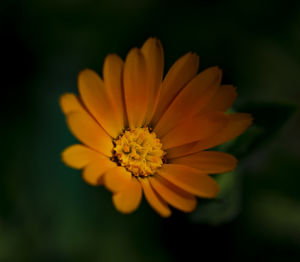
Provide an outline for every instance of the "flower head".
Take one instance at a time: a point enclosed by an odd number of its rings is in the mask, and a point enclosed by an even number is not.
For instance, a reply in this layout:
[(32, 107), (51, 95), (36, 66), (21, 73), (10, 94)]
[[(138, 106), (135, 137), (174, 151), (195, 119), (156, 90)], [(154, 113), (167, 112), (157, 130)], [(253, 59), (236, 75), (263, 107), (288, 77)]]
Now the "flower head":
[(78, 80), (79, 96), (69, 93), (62, 95), (60, 101), (61, 108), (66, 116), (68, 126), (73, 134), (82, 144), (72, 145), (63, 151), (62, 156), (64, 162), (74, 168), (83, 169), (83, 180), (92, 185), (103, 185), (113, 193), (113, 202), (117, 210), (123, 213), (130, 213), (139, 206), (143, 194), (151, 206), (161, 215), (166, 217), (171, 214), (170, 205), (184, 212), (191, 212), (196, 206), (196, 197), (215, 198), (220, 190), (215, 180), (208, 175), (234, 170), (237, 162), (233, 156), (225, 153), (206, 150), (230, 140), (244, 132), (252, 121), (251, 115), (242, 113), (226, 114), (225, 112), (230, 108), (237, 96), (235, 88), (230, 85), (221, 85), (222, 71), (215, 66), (198, 73), (198, 56), (191, 52), (178, 59), (163, 79), (164, 59), (163, 49), (159, 40), (155, 38), (149, 38), (140, 49), (134, 47), (128, 54), (124, 63), (119, 56), (113, 54), (107, 56), (104, 62), (102, 78), (92, 70), (86, 69), (79, 74)]

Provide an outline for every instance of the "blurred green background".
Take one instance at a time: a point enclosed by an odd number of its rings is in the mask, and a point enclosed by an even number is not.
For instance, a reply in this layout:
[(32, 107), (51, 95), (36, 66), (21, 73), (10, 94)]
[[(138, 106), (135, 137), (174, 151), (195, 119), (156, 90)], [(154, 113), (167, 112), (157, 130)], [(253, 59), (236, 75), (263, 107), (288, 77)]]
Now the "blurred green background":
[[(296, 108), (300, 101), (300, 3), (295, 1), (204, 1), (114, 0), (97, 1), (85, 0), (39, 0), (13, 1), (1, 2), (2, 81), (1, 120), (0, 232), (0, 261), (79, 261), (131, 261), (202, 261), (207, 258), (211, 261), (300, 261), (300, 141), (299, 137), (300, 115)], [(170, 219), (162, 219), (143, 201), (142, 205), (134, 214), (125, 216), (118, 213), (111, 204), (111, 194), (103, 188), (89, 186), (82, 181), (79, 171), (73, 170), (61, 164), (60, 151), (76, 141), (69, 132), (58, 104), (59, 96), (66, 91), (76, 92), (77, 73), (88, 66), (101, 73), (104, 56), (109, 53), (119, 53), (123, 58), (132, 46), (140, 46), (150, 36), (157, 36), (162, 42), (165, 50), (166, 70), (179, 57), (190, 50), (199, 53), (201, 70), (216, 64), (223, 69), (225, 83), (232, 83), (238, 87), (239, 96), (233, 110), (248, 112), (254, 115), (255, 123), (242, 137), (220, 148), (236, 155), (241, 160), (238, 168), (234, 173), (217, 176), (223, 191), (218, 199), (210, 201), (200, 200), (197, 210), (189, 216), (175, 211)]]

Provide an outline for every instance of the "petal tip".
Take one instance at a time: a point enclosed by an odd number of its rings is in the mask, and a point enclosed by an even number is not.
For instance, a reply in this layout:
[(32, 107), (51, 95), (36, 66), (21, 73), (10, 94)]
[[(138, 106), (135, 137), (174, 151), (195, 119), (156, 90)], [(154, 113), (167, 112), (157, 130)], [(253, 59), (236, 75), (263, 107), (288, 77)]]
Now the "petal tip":
[(88, 68), (83, 68), (85, 69), (80, 70), (78, 74), (78, 78), (82, 77), (84, 74), (94, 71)]
[(59, 104), (62, 111), (66, 114), (68, 110), (66, 110), (66, 104), (70, 98), (72, 99), (75, 95), (75, 94), (68, 92), (67, 92), (63, 94), (59, 97)]
[(182, 56), (187, 58), (185, 59), (192, 61), (190, 62), (195, 64), (197, 69), (198, 69), (199, 63), (199, 55), (195, 52), (191, 51), (187, 53), (186, 54), (186, 55)]
[(69, 114), (69, 113), (82, 110), (82, 106), (80, 100), (76, 94), (70, 92), (66, 92), (68, 93), (65, 93), (59, 97), (59, 104), (61, 109), (65, 115)]
[(253, 123), (255, 119), (254, 118), (250, 113), (241, 113), (244, 115), (246, 123), (247, 123), (246, 125), (246, 129), (250, 127)]
[(135, 55), (141, 56), (142, 55), (140, 49), (136, 47), (132, 47), (134, 48), (131, 48), (126, 57), (126, 60), (132, 56)]
[(122, 60), (118, 54), (114, 53), (110, 53), (106, 55), (104, 61), (104, 65), (105, 63), (106, 62), (108, 61), (106, 60)]
[(82, 169), (82, 165), (71, 162), (68, 159), (68, 155), (70, 147), (69, 147), (65, 149), (61, 152), (60, 156), (61, 162), (65, 165), (74, 169), (78, 169), (78, 170)]

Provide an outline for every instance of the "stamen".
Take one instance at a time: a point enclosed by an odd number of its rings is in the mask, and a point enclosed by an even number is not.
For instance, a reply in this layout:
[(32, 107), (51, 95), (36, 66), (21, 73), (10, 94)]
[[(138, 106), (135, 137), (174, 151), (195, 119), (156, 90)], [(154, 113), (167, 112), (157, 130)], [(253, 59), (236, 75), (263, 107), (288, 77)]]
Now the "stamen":
[(155, 132), (150, 132), (148, 128), (144, 127), (145, 128), (138, 128), (130, 130), (126, 130), (119, 138), (114, 141), (115, 145), (114, 149), (114, 153), (119, 164), (123, 166), (136, 177), (143, 177), (151, 175), (155, 173), (157, 169), (162, 166), (165, 153), (162, 149), (162, 145), (160, 141), (156, 136)]

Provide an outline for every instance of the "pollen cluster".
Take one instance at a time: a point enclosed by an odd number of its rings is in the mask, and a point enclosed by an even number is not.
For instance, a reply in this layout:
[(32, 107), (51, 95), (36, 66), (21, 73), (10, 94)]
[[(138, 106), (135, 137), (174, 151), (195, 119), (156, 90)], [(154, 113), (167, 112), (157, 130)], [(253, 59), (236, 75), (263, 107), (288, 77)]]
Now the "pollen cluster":
[(115, 142), (114, 153), (119, 164), (124, 167), (136, 177), (143, 177), (148, 176), (154, 174), (157, 169), (162, 166), (163, 162), (163, 157), (165, 153), (162, 149), (162, 145), (160, 141), (154, 132), (149, 132), (149, 130), (146, 126), (142, 128), (138, 128), (126, 131), (113, 142)]

